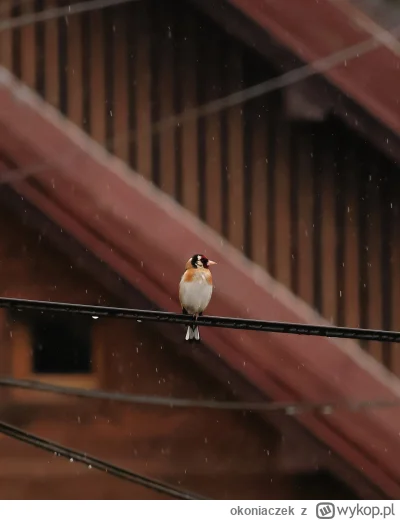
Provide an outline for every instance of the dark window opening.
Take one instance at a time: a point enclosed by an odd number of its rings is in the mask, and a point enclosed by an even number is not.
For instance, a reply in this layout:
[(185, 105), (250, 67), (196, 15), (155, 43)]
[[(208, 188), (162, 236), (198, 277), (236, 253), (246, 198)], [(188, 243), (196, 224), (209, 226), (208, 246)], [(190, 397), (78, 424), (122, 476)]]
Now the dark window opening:
[(91, 359), (91, 347), (90, 326), (87, 320), (71, 319), (63, 319), (59, 317), (52, 317), (54, 318), (35, 320), (31, 325), (33, 354), (32, 358), (33, 372), (45, 374), (86, 374), (92, 372)]

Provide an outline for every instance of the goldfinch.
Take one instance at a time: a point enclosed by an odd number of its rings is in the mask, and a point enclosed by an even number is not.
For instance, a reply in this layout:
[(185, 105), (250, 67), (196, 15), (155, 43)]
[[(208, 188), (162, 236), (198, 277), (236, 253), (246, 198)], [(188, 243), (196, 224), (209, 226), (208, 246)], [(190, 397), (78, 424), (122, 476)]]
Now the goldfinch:
[[(213, 290), (213, 284), (212, 277), (209, 266), (217, 263), (207, 259), (204, 255), (196, 254), (188, 260), (185, 267), (185, 271), (180, 281), (179, 288), (179, 298), (183, 314), (188, 314), (193, 316), (195, 320), (202, 314), (209, 304)], [(188, 325), (185, 341), (193, 340), (200, 341), (198, 325)]]

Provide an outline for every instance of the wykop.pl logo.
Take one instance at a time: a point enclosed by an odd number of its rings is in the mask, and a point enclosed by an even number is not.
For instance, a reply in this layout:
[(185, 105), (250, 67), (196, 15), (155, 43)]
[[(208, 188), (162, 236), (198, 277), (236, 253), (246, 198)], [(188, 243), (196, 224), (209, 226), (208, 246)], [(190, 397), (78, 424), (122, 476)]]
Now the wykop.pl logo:
[(333, 519), (335, 515), (335, 508), (334, 504), (326, 502), (321, 502), (323, 503), (318, 503), (316, 507), (316, 514), (317, 518), (324, 520), (326, 520)]

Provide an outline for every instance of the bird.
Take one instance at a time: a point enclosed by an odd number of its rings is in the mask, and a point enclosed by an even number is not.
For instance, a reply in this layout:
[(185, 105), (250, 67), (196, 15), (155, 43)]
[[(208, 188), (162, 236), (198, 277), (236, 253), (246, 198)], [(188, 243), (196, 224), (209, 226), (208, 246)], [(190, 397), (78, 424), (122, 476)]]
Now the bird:
[[(216, 262), (208, 259), (203, 254), (194, 254), (186, 263), (184, 273), (181, 278), (179, 286), (179, 298), (183, 314), (188, 314), (193, 316), (195, 321), (204, 311), (210, 302), (213, 290), (213, 282), (211, 272), (209, 268), (212, 265), (216, 265)], [(188, 325), (185, 340), (187, 341), (191, 340), (200, 341), (199, 329), (196, 323), (193, 325)]]

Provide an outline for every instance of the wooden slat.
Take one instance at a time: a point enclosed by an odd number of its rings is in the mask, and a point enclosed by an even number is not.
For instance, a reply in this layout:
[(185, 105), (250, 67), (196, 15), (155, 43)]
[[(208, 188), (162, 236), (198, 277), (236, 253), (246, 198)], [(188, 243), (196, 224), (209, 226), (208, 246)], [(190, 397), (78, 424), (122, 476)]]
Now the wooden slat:
[[(160, 55), (159, 64), (159, 81), (157, 87), (157, 95), (159, 100), (160, 114), (160, 119), (163, 120), (168, 118), (174, 114), (174, 61), (175, 57), (174, 52), (174, 46), (176, 39), (174, 18), (171, 12), (171, 8), (164, 3), (163, 1), (159, 7), (160, 11), (161, 29), (160, 48), (157, 50)], [(175, 136), (175, 127), (169, 127), (161, 132), (159, 137), (160, 159), (160, 188), (170, 196), (175, 197), (176, 191), (176, 172), (175, 149), (176, 145)], [(179, 77), (175, 79), (179, 82)]]
[(289, 125), (286, 121), (278, 120), (276, 131), (276, 157), (275, 168), (273, 173), (275, 186), (274, 209), (275, 245), (274, 243), (275, 267), (275, 275), (278, 280), (290, 287), (291, 283), (291, 242), (290, 209), (290, 167), (289, 163), (290, 159), (291, 134)]
[(129, 138), (128, 115), (128, 79), (127, 38), (127, 29), (126, 25), (127, 9), (125, 7), (114, 10), (114, 53), (113, 57), (114, 61), (114, 101), (113, 105), (114, 137), (114, 154), (127, 162), (129, 161)]
[(74, 15), (69, 17), (68, 16), (67, 35), (68, 40), (67, 45), (67, 76), (68, 84), (67, 88), (68, 104), (68, 118), (80, 127), (83, 123), (83, 104), (82, 61), (82, 15)]
[[(35, 29), (35, 24), (30, 24), (21, 28), (21, 80), (30, 87), (35, 89), (36, 71), (36, 52)], [(30, 14), (34, 12), (34, 3), (32, 0), (22, 4), (22, 15), (26, 14)]]
[(268, 156), (267, 141), (267, 113), (266, 111), (267, 101), (264, 97), (254, 106), (252, 121), (252, 178), (251, 209), (251, 256), (252, 260), (266, 269), (268, 264), (267, 245), (267, 232), (268, 175), (267, 160)]
[(134, 9), (135, 23), (135, 28), (137, 32), (136, 79), (137, 77), (136, 94), (136, 102), (137, 124), (136, 132), (137, 146), (137, 169), (140, 174), (151, 180), (152, 170), (152, 142), (151, 127), (152, 123), (151, 104), (151, 74), (150, 51), (150, 18), (148, 2), (138, 2)]
[(297, 277), (298, 293), (301, 298), (311, 305), (313, 305), (314, 290), (313, 291), (314, 269), (318, 267), (314, 265), (313, 249), (314, 227), (314, 214), (313, 209), (315, 193), (313, 183), (313, 162), (312, 158), (313, 146), (310, 133), (305, 130), (300, 130), (297, 134), (298, 143), (296, 148), (297, 152), (296, 156), (298, 171), (298, 219), (297, 226), (298, 248), (297, 266)]
[[(395, 182), (390, 204), (392, 219), (391, 234), (391, 271), (392, 275), (391, 308), (391, 322), (393, 330), (400, 331), (400, 315), (399, 311), (400, 307), (400, 225), (400, 205), (399, 198), (400, 192), (399, 188), (400, 186), (398, 181)], [(400, 377), (400, 344), (396, 343), (390, 344), (391, 354), (391, 369), (396, 376)]]
[[(0, 55), (1, 65), (5, 66), (7, 69), (12, 70), (12, 30), (5, 30), (0, 32)], [(1, 5), (1, 18), (10, 18), (12, 11), (12, 0), (2, 0)]]
[[(229, 218), (228, 237), (231, 243), (238, 249), (243, 251), (244, 245), (244, 163), (243, 155), (244, 153), (243, 146), (243, 105), (237, 105), (227, 110), (228, 161), (228, 196)], [(239, 91), (243, 88), (242, 80), (243, 72), (243, 59), (242, 48), (238, 45), (231, 42), (227, 42), (228, 49), (227, 64), (227, 70), (229, 90), (231, 93)]]
[[(177, 79), (180, 83), (180, 89), (182, 98), (181, 103), (182, 112), (189, 110), (197, 105), (197, 82), (196, 31), (196, 21), (192, 13), (186, 13), (183, 24), (180, 30), (180, 60), (179, 67), (180, 73)], [(199, 210), (198, 162), (198, 122), (196, 118), (182, 124), (182, 146), (181, 150), (182, 160), (182, 202), (184, 206), (198, 216)]]
[[(221, 170), (222, 166), (221, 145), (221, 119), (220, 114), (214, 114), (205, 118), (205, 182), (206, 186), (205, 199), (205, 204), (206, 222), (219, 233), (222, 233), (222, 187)], [(204, 43), (206, 50), (204, 55), (203, 74), (202, 79), (205, 83), (205, 91), (207, 102), (222, 96), (222, 68), (221, 53), (222, 39), (218, 37), (215, 31), (212, 31), (208, 40)]]
[(359, 192), (357, 162), (355, 156), (350, 151), (345, 164), (345, 191), (344, 195), (345, 217), (344, 270), (344, 289), (345, 319), (345, 325), (351, 327), (360, 327), (359, 286), (359, 236), (358, 232), (359, 224)]
[(23, 378), (27, 377), (27, 374), (31, 374), (32, 370), (32, 362), (31, 339), (29, 331), (25, 325), (15, 322), (11, 327), (12, 341), (11, 339), (12, 353), (12, 375), (17, 378)]
[[(60, 99), (59, 70), (59, 56), (58, 33), (58, 19), (45, 21), (45, 93), (46, 101), (48, 102), (57, 108), (59, 107)], [(57, 5), (57, 0), (45, 0), (45, 8), (51, 9)]]
[(91, 68), (90, 83), (91, 85), (90, 90), (91, 94), (90, 101), (90, 127), (92, 137), (101, 144), (105, 144), (106, 140), (106, 129), (105, 112), (106, 108), (105, 91), (104, 49), (104, 31), (102, 11), (94, 11), (90, 13), (91, 47), (91, 55), (90, 62)]
[[(369, 177), (367, 182), (368, 204), (369, 219), (367, 220), (368, 240), (368, 250), (366, 254), (368, 277), (368, 283), (367, 285), (369, 294), (368, 303), (368, 328), (380, 328), (382, 323), (382, 295), (381, 272), (381, 253), (380, 212), (381, 208), (380, 203), (380, 197), (381, 197), (379, 180), (380, 172), (375, 169)], [(375, 341), (369, 343), (368, 350), (378, 361), (382, 362), (382, 344)]]

